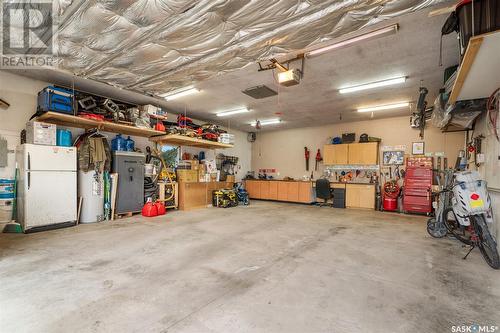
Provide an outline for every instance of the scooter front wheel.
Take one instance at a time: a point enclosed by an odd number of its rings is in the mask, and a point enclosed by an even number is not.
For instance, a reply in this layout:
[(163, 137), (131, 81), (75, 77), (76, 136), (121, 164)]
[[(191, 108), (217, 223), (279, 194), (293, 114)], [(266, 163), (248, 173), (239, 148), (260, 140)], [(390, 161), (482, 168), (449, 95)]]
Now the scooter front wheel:
[(437, 218), (430, 218), (427, 222), (427, 231), (432, 237), (437, 238), (442, 238), (446, 236), (447, 232), (446, 226), (443, 225), (443, 223), (438, 223), (436, 219)]
[(500, 260), (499, 255), (497, 249), (497, 245), (495, 241), (491, 235), (487, 226), (486, 222), (482, 216), (475, 215), (477, 216), (471, 216), (472, 224), (473, 222), (479, 241), (477, 246), (478, 246), (483, 257), (489, 266), (495, 269), (500, 269)]

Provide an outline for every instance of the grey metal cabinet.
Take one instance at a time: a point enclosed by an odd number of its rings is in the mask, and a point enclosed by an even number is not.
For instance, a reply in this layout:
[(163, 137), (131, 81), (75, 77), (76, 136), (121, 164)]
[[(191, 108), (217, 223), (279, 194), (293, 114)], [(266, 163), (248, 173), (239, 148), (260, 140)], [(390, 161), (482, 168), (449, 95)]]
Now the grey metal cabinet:
[(116, 206), (115, 210), (117, 214), (121, 214), (131, 212), (140, 212), (144, 203), (144, 173), (145, 155), (141, 153), (120, 151), (114, 151), (113, 156), (112, 171), (118, 174), (118, 182), (116, 202)]

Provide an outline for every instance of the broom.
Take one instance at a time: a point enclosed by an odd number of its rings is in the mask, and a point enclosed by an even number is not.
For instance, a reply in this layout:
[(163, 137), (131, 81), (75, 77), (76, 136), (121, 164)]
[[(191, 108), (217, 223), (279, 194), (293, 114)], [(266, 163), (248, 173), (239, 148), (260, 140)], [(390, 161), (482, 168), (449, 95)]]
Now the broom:
[(14, 196), (12, 213), (12, 217), (11, 221), (4, 226), (3, 233), (23, 233), (22, 228), (20, 224), (16, 222), (15, 221), (17, 217), (17, 184), (18, 166), (16, 162), (16, 164), (14, 182)]

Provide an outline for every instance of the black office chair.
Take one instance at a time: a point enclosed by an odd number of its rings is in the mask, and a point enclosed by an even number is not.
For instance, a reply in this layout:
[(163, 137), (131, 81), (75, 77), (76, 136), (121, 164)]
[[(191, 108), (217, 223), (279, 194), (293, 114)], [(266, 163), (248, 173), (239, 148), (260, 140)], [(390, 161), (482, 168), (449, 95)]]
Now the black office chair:
[(327, 201), (333, 198), (332, 193), (330, 186), (330, 181), (327, 179), (323, 178), (321, 179), (317, 179), (316, 182), (316, 197), (324, 200), (324, 202), (319, 204), (319, 206), (323, 206), (328, 205)]

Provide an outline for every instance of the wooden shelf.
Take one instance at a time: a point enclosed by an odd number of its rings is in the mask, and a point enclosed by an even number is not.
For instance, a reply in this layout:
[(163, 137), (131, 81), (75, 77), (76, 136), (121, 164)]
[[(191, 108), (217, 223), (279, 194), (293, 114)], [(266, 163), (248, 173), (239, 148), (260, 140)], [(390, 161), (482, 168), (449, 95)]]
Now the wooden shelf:
[(168, 134), (166, 135), (156, 136), (148, 138), (150, 141), (166, 145), (181, 146), (189, 146), (210, 149), (223, 149), (235, 147), (230, 144), (225, 144), (208, 140), (201, 139), (185, 136), (178, 134)]
[(496, 31), (472, 37), (469, 41), (469, 43), (460, 67), (457, 74), (457, 77), (452, 90), (449, 101), (452, 104), (457, 101), (487, 98), (500, 86), (500, 75), (497, 74), (500, 67), (500, 31)]
[(121, 124), (114, 123), (106, 121), (98, 121), (75, 116), (52, 112), (47, 112), (35, 118), (36, 121), (46, 122), (66, 127), (72, 127), (88, 129), (96, 128), (102, 131), (110, 132), (143, 137), (148, 137), (165, 134), (164, 132), (153, 130), (155, 129), (142, 128)]

